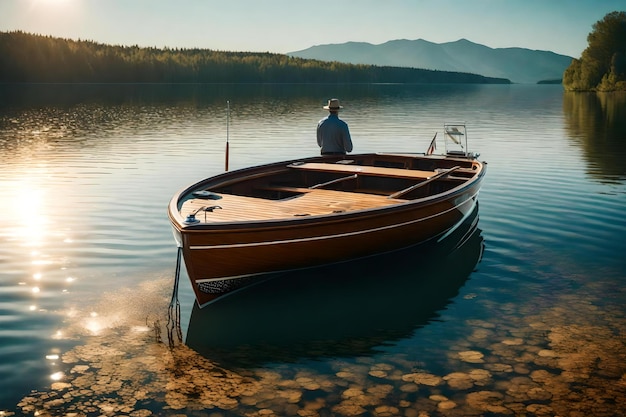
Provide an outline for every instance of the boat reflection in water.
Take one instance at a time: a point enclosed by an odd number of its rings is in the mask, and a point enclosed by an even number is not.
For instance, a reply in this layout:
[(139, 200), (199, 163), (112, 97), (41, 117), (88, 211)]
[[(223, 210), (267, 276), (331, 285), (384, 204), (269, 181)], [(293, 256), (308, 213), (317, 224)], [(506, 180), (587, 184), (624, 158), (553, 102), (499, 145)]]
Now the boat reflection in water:
[(321, 357), (345, 357), (375, 353), (377, 346), (411, 336), (412, 332), (435, 318), (458, 293), (482, 257), (483, 241), (478, 224), (478, 205), (470, 216), (451, 234), (441, 241), (361, 260), (284, 274), (224, 298), (200, 310), (195, 302), (189, 324), (186, 344), (202, 355), (225, 366), (250, 367), (272, 362), (290, 362), (302, 359)]

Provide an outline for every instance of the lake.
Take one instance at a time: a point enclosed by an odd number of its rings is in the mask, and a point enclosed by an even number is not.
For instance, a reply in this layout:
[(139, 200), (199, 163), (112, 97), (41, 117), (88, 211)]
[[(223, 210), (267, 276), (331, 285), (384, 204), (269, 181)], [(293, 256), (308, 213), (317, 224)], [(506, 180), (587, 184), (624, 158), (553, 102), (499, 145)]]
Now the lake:
[[(406, 416), (533, 415), (622, 416), (626, 403), (626, 94), (565, 93), (559, 85), (25, 85), (0, 88), (0, 415), (34, 415), (357, 416)], [(262, 163), (316, 155), (315, 128), (329, 97), (340, 97), (357, 152), (390, 151), (423, 152), (445, 122), (466, 121), (470, 148), (489, 164), (473, 222), (446, 241), (336, 268), (320, 268), (282, 276), (198, 310), (183, 266), (177, 294), (173, 293), (177, 251), (165, 210), (172, 195), (183, 186), (225, 170), (224, 145), (229, 141), (231, 170)], [(180, 301), (180, 322), (171, 321), (171, 300)]]

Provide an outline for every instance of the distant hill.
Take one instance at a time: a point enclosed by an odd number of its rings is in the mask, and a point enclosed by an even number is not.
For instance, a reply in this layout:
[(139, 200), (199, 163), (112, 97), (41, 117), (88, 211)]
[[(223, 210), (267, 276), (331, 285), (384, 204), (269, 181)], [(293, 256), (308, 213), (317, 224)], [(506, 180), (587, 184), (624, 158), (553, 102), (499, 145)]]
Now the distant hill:
[(573, 58), (548, 51), (543, 51), (520, 48), (492, 48), (463, 39), (453, 42), (438, 44), (421, 39), (416, 40), (394, 40), (378, 45), (360, 42), (350, 42), (339, 44), (317, 45), (304, 50), (287, 53), (289, 56), (327, 61), (335, 61), (344, 63), (417, 68), (479, 74), (484, 76), (508, 79), (515, 83), (536, 83), (547, 80), (560, 80)]
[(330, 62), (322, 60), (312, 60), (269, 53), (226, 52), (201, 49), (142, 48), (138, 46), (105, 45), (90, 41), (72, 40), (15, 31), (11, 32), (0, 32), (0, 83), (260, 83), (448, 83), (511, 84), (508, 79), (488, 77), (477, 74), (411, 68)]

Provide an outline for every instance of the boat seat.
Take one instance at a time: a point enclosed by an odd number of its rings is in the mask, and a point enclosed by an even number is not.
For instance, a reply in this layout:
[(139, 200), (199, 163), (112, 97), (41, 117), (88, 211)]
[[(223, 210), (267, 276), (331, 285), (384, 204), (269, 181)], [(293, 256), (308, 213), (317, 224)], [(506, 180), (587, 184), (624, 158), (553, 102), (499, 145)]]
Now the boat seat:
[(437, 171), (427, 171), (406, 169), (369, 166), (355, 165), (350, 165), (327, 163), (297, 163), (288, 165), (289, 168), (312, 171), (325, 172), (348, 173), (362, 175), (377, 176), (397, 178), (420, 179), (427, 179), (437, 174)]
[(283, 186), (262, 186), (264, 187), (260, 187), (260, 189), (270, 191), (286, 192), (301, 193), (306, 193), (314, 191), (314, 189), (308, 188), (299, 187)]
[[(377, 190), (361, 190), (352, 192), (332, 190), (317, 188), (309, 188), (285, 186), (267, 186), (259, 188), (263, 190), (301, 194), (312, 193), (319, 191), (326, 193), (337, 193), (336, 196), (347, 196), (350, 198), (364, 198), (377, 200), (381, 198), (387, 198), (388, 194), (381, 194), (381, 192)], [(399, 199), (395, 199), (399, 202), (404, 202), (409, 200)]]

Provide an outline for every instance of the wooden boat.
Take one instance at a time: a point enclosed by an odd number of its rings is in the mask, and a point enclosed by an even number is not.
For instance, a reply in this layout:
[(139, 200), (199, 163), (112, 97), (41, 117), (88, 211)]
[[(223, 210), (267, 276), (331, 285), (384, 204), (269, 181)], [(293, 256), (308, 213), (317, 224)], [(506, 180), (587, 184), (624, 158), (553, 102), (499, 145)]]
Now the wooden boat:
[(475, 207), (480, 187), (486, 171), (486, 164), (467, 151), (467, 136), (464, 124), (445, 124), (444, 129), (446, 152), (442, 155), (429, 154), (383, 153), (357, 154), (342, 156), (319, 156), (274, 163), (226, 172), (200, 181), (176, 193), (170, 201), (168, 213), (199, 307), (204, 306), (221, 296), (265, 279), (267, 274), (312, 267), (361, 258), (396, 250), (442, 237), (454, 230)]

